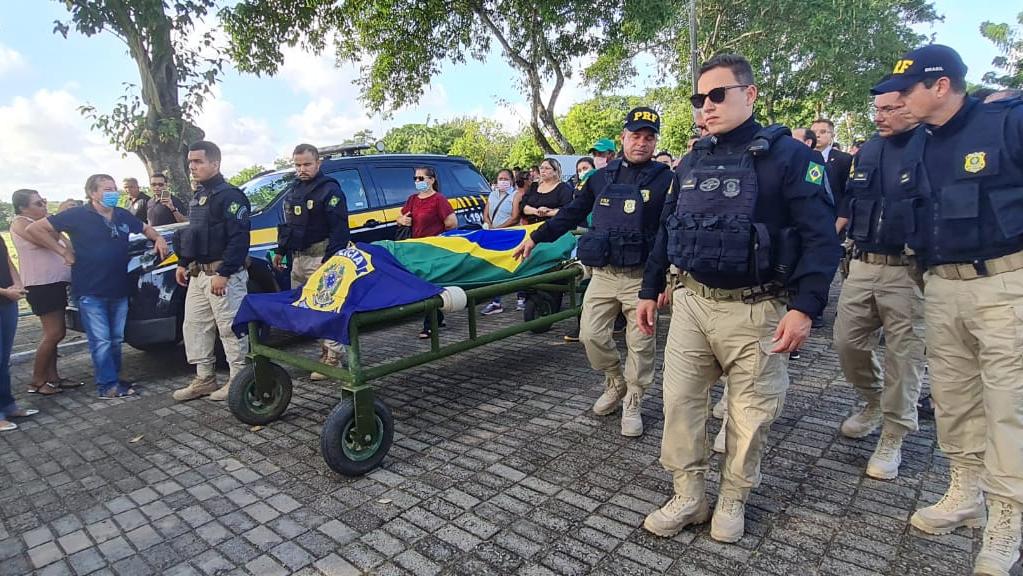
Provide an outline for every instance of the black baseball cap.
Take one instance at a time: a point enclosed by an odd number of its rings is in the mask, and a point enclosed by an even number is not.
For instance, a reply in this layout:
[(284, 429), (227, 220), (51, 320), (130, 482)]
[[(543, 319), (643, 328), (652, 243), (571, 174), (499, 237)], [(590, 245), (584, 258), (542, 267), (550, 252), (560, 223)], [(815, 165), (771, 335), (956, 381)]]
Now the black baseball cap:
[(967, 67), (955, 50), (947, 46), (936, 44), (932, 44), (911, 51), (898, 60), (893, 69), (892, 73), (871, 89), (871, 94), (876, 95), (893, 92), (903, 91), (928, 78), (948, 77), (953, 79), (966, 77)]
[(660, 125), (660, 116), (656, 111), (649, 107), (636, 107), (628, 112), (625, 119), (624, 128), (632, 133), (644, 128), (649, 128), (655, 133), (659, 133)]

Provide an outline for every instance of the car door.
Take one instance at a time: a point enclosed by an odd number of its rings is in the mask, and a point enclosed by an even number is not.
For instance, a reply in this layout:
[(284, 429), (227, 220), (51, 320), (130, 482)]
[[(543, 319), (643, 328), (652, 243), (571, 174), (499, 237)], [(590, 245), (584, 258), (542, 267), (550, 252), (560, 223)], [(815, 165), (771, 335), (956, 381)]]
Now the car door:
[(386, 225), (386, 218), (383, 210), (380, 206), (376, 196), (370, 192), (371, 188), (367, 187), (362, 172), (358, 166), (351, 166), (330, 171), (325, 174), (336, 180), (345, 196), (348, 210), (348, 221), (352, 242), (371, 242), (383, 239), (388, 239), (388, 233), (392, 234)]

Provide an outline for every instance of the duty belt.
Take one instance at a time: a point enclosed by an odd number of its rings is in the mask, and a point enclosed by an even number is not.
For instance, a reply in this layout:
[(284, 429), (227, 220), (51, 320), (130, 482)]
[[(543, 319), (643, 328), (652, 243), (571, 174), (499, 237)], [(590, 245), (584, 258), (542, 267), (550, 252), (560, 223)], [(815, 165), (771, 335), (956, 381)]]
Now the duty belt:
[(302, 250), (295, 251), (296, 256), (321, 257), (325, 254), (328, 242), (327, 240), (322, 240), (322, 241), (315, 243)]
[(751, 304), (784, 296), (781, 286), (774, 283), (744, 288), (728, 289), (710, 287), (699, 282), (687, 274), (683, 274), (681, 278), (681, 284), (701, 297), (717, 301), (733, 301)]
[(1023, 269), (1023, 250), (1000, 257), (988, 260), (978, 260), (971, 263), (957, 263), (932, 266), (928, 270), (939, 277), (950, 280), (972, 280), (982, 277), (991, 276)]
[(868, 264), (876, 265), (899, 266), (907, 266), (911, 265), (911, 261), (906, 255), (902, 254), (891, 255), (885, 254), (865, 252), (861, 252), (856, 258), (859, 260)]
[(192, 262), (189, 266), (189, 275), (195, 277), (202, 273), (211, 276), (217, 274), (217, 271), (223, 263), (222, 259), (208, 263), (204, 263)]

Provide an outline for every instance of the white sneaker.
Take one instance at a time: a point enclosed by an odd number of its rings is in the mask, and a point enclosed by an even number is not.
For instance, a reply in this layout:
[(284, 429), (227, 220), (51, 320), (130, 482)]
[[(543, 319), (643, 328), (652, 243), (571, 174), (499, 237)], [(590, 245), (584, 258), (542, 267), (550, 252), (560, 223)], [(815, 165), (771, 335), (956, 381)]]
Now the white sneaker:
[(703, 496), (699, 499), (675, 494), (671, 500), (662, 507), (646, 516), (643, 526), (648, 531), (656, 535), (664, 537), (671, 537), (677, 534), (686, 526), (692, 524), (700, 524), (706, 522), (709, 516), (709, 508), (706, 500)]
[(979, 471), (956, 466), (950, 468), (950, 478), (948, 490), (937, 504), (919, 509), (911, 516), (911, 524), (918, 529), (931, 535), (942, 535), (950, 533), (962, 526), (974, 528), (985, 525), (986, 513), (982, 492), (979, 485)]
[(745, 506), (743, 500), (728, 496), (720, 496), (717, 502), (711, 523), (710, 536), (717, 541), (727, 543), (733, 543), (739, 541), (744, 533), (744, 526)]
[(500, 303), (490, 302), (485, 306), (481, 312), (481, 315), (487, 316), (504, 312), (503, 311), (503, 307)]
[(643, 425), (641, 413), (641, 392), (635, 391), (631, 391), (626, 396), (623, 402), (623, 408), (621, 420), (621, 435), (629, 437), (637, 437), (643, 435)]
[(902, 428), (890, 429), (886, 427), (882, 432), (875, 450), (867, 464), (866, 474), (874, 479), (889, 480), (897, 478), (901, 461), (901, 450), (902, 442), (906, 432)]

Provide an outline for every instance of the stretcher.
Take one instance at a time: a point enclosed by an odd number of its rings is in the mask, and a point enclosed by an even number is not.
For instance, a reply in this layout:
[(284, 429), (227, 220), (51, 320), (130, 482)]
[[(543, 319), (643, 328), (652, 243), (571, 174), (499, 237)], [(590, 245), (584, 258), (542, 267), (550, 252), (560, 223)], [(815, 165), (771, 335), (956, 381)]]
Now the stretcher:
[[(322, 456), (332, 470), (346, 476), (358, 476), (375, 469), (386, 456), (392, 444), (394, 426), (390, 409), (374, 392), (371, 381), (526, 332), (542, 333), (558, 322), (579, 316), (585, 268), (574, 260), (540, 274), (468, 289), (446, 289), (442, 294), (408, 304), (353, 314), (348, 323), (347, 366), (326, 365), (316, 360), (273, 347), (261, 340), (261, 325), (257, 321), (248, 324), (250, 348), (248, 366), (236, 375), (229, 388), (228, 405), (237, 420), (252, 425), (266, 425), (280, 418), (287, 408), (292, 396), (292, 380), (284, 366), (320, 373), (341, 384), (341, 400), (329, 413), (321, 431), (320, 446)], [(364, 365), (361, 338), (372, 331), (386, 328), (427, 315), (431, 325), (429, 350), (371, 365)], [(525, 291), (527, 300), (523, 321), (485, 333), (479, 331), (479, 307), (495, 297)], [(442, 345), (438, 336), (438, 311), (457, 312), (462, 310), (468, 313), (468, 336)], [(567, 294), (567, 307), (562, 307)]]

